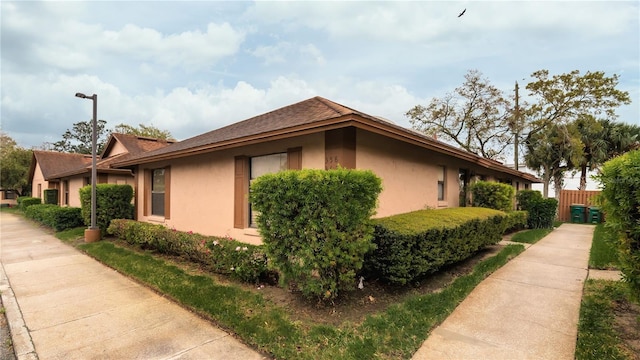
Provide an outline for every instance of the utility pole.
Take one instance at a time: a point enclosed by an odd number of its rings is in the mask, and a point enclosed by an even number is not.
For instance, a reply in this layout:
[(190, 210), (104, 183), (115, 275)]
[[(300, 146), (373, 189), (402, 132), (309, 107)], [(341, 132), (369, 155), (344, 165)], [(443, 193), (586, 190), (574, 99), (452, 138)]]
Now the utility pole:
[(515, 170), (519, 170), (519, 155), (518, 151), (519, 147), (519, 135), (520, 131), (519, 127), (520, 121), (519, 95), (519, 88), (517, 80), (515, 83), (515, 106), (513, 123), (514, 141), (514, 166)]

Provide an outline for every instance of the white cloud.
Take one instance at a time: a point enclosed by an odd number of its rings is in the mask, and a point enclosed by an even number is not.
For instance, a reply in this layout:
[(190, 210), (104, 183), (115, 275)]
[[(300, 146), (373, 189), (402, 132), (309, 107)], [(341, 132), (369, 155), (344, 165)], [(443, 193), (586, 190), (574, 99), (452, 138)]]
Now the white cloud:
[(196, 31), (187, 31), (177, 34), (164, 35), (155, 29), (143, 28), (130, 24), (118, 31), (104, 31), (101, 46), (107, 52), (112, 52), (121, 56), (128, 56), (145, 61), (151, 61), (172, 67), (177, 66), (183, 66), (189, 68), (205, 68), (222, 58), (236, 53), (244, 38), (244, 33), (235, 29), (228, 23), (217, 24), (209, 22), (206, 32)]

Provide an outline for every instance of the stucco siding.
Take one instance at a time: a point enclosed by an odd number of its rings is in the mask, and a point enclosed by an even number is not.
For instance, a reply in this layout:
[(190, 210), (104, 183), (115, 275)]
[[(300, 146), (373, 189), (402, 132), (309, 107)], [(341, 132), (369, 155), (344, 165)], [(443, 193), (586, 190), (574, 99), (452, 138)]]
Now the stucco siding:
[[(32, 181), (32, 189), (31, 194), (32, 197), (43, 198), (43, 191), (48, 188), (49, 184), (44, 178), (40, 165), (37, 162), (36, 164)], [(37, 190), (40, 189), (40, 192)]]
[[(245, 242), (259, 244), (261, 241), (256, 229), (237, 229), (233, 227), (234, 191), (234, 157), (239, 156), (256, 156), (281, 152), (285, 152), (290, 148), (302, 147), (302, 160), (303, 168), (324, 168), (324, 142), (322, 134), (315, 134), (227, 150), (145, 165), (138, 170), (137, 213), (138, 220), (161, 224), (182, 231), (191, 231), (206, 235), (223, 236), (227, 235)], [(144, 215), (144, 191), (146, 184), (143, 174), (146, 169), (162, 168), (170, 166), (170, 204), (171, 212), (168, 219), (161, 217)]]
[[(376, 217), (383, 217), (428, 208), (438, 208), (458, 206), (458, 167), (451, 163), (451, 160), (428, 150), (412, 146), (402, 142), (358, 129), (356, 144), (356, 168), (366, 170), (371, 170), (383, 180)], [(443, 165), (446, 169), (445, 182), (445, 201), (438, 201), (438, 173)]]
[(79, 191), (84, 185), (84, 177), (76, 177), (68, 179), (69, 189), (69, 202), (68, 206), (73, 207), (81, 207), (80, 195)]

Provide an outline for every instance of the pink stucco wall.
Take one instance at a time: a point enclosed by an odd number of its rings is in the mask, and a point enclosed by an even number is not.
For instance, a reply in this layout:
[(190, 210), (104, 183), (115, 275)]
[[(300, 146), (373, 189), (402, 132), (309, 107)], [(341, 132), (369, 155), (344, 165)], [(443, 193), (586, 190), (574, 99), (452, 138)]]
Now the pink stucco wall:
[[(357, 168), (371, 170), (383, 179), (383, 190), (379, 197), (379, 204), (376, 217), (383, 217), (428, 208), (457, 207), (459, 202), (458, 168), (451, 160), (431, 151), (413, 146), (406, 143), (361, 130), (357, 131), (356, 162)], [(441, 166), (445, 166), (445, 201), (438, 201), (438, 174)]]
[[(234, 157), (243, 155), (248, 157), (283, 152), (290, 148), (302, 147), (302, 168), (324, 168), (324, 134), (312, 134), (291, 139), (287, 139), (226, 150), (169, 161), (150, 164), (146, 164), (138, 169), (137, 184), (137, 220), (160, 224), (183, 231), (192, 231), (207, 235), (223, 236), (227, 235), (244, 242), (257, 244), (262, 243), (256, 229), (237, 229), (233, 228), (234, 190)], [(152, 216), (144, 216), (144, 170), (157, 168), (171, 166), (170, 187), (171, 214), (169, 219)]]
[[(40, 165), (36, 163), (34, 174), (32, 181), (32, 187), (31, 196), (34, 197), (43, 198), (43, 191), (48, 188), (48, 181), (44, 180), (44, 177)], [(40, 192), (38, 192), (38, 185), (40, 185)]]
[[(137, 170), (137, 220), (160, 224), (182, 231), (191, 231), (205, 235), (226, 236), (249, 243), (260, 244), (261, 240), (256, 228), (234, 229), (234, 157), (239, 156), (256, 156), (284, 152), (291, 148), (302, 147), (302, 168), (324, 169), (325, 163), (324, 133), (319, 133), (220, 151), (178, 159), (142, 165)], [(380, 196), (376, 217), (381, 217), (428, 208), (459, 207), (459, 169), (464, 168), (475, 174), (481, 174), (490, 178), (497, 174), (474, 164), (373, 133), (358, 129), (356, 136), (356, 168), (371, 170), (383, 179), (383, 190)], [(145, 187), (144, 170), (170, 166), (170, 218), (144, 215)], [(438, 172), (441, 166), (445, 166), (445, 201), (438, 201)]]

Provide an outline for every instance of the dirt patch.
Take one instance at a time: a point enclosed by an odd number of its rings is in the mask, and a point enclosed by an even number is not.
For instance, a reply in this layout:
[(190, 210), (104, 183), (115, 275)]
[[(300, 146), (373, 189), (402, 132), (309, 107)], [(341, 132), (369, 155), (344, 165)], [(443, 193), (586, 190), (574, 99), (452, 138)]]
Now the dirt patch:
[(310, 322), (320, 324), (340, 325), (345, 322), (358, 324), (365, 319), (367, 315), (373, 314), (383, 311), (393, 304), (401, 302), (408, 297), (436, 292), (448, 285), (457, 277), (471, 273), (475, 265), (479, 262), (498, 253), (505, 246), (495, 245), (485, 249), (469, 259), (451, 266), (442, 269), (436, 273), (403, 287), (395, 287), (383, 284), (375, 279), (363, 279), (364, 288), (355, 290), (347, 294), (332, 304), (323, 304), (313, 300), (307, 300), (300, 293), (279, 287), (265, 284), (250, 287), (242, 285), (247, 289), (261, 294), (266, 299), (285, 309), (294, 321)]
[[(470, 274), (477, 263), (500, 252), (505, 245), (496, 244), (488, 247), (466, 260), (444, 268), (437, 272), (405, 286), (392, 287), (375, 279), (364, 279), (363, 283), (364, 287), (345, 294), (335, 302), (330, 304), (319, 303), (314, 300), (305, 299), (300, 292), (292, 291), (273, 284), (257, 284), (253, 285), (239, 282), (232, 280), (227, 277), (211, 273), (205, 270), (204, 266), (188, 261), (183, 258), (154, 253), (154, 256), (161, 258), (177, 266), (191, 274), (198, 275), (204, 274), (213, 278), (220, 284), (232, 284), (249, 291), (261, 294), (264, 299), (284, 309), (293, 321), (309, 322), (319, 324), (328, 324), (337, 326), (346, 322), (357, 324), (361, 322), (369, 315), (383, 311), (393, 304), (403, 302), (406, 298), (416, 295), (421, 295), (440, 291), (457, 277)], [(113, 238), (109, 239), (121, 246), (136, 250), (124, 242)]]
[(616, 301), (614, 305), (614, 312), (615, 316), (614, 327), (623, 343), (624, 351), (631, 359), (640, 360), (640, 306), (636, 304), (624, 300), (622, 301)]

